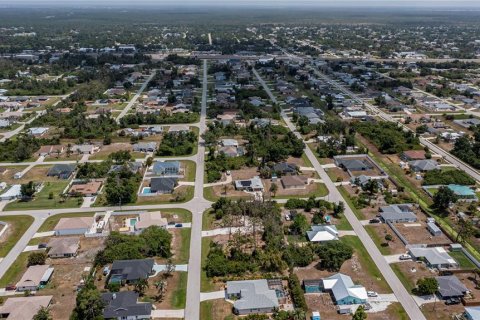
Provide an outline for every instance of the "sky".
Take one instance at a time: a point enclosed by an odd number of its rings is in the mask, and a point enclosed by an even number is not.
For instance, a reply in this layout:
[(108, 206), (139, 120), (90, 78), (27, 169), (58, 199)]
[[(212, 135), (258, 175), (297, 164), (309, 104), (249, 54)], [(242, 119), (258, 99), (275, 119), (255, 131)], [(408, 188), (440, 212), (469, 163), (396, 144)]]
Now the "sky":
[(267, 7), (296, 7), (300, 8), (311, 7), (320, 7), (324, 6), (333, 7), (401, 7), (405, 8), (412, 7), (452, 8), (452, 9), (476, 8), (480, 8), (480, 0), (372, 0), (262, 0), (258, 1), (252, 0), (152, 0), (136, 0), (132, 2), (131, 0), (0, 0), (0, 4), (4, 7), (21, 7), (25, 6), (36, 7), (55, 7), (53, 6), (68, 7), (96, 6), (98, 7), (113, 6), (117, 7), (128, 6), (140, 7), (145, 6), (196, 6), (233, 7), (237, 6), (248, 7), (256, 7), (260, 6)]

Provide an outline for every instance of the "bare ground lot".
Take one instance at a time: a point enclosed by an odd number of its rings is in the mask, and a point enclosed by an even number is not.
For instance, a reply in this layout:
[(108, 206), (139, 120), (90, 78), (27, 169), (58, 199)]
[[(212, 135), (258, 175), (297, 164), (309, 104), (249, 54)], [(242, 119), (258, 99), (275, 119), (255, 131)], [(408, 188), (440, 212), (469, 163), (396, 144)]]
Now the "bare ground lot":
[(18, 179), (14, 179), (14, 175), (19, 172), (23, 171), (23, 170), (28, 167), (26, 166), (18, 165), (20, 166), (14, 166), (2, 167), (9, 169), (2, 175), (0, 175), (0, 177), (1, 181), (5, 182), (8, 184), (17, 184), (19, 180)]
[(444, 234), (438, 236), (434, 236), (428, 231), (426, 223), (420, 220), (415, 223), (399, 223), (395, 224), (395, 226), (399, 232), (403, 235), (410, 244), (450, 244), (451, 242), (449, 238)]
[[(393, 254), (401, 254), (406, 253), (406, 249), (402, 241), (396, 235), (387, 224), (382, 223), (380, 224), (371, 224), (365, 227), (367, 231), (370, 235), (379, 248), (382, 254), (392, 255)], [(388, 246), (383, 246), (382, 244), (387, 242), (384, 237), (388, 234), (392, 236), (393, 240), (388, 242)]]

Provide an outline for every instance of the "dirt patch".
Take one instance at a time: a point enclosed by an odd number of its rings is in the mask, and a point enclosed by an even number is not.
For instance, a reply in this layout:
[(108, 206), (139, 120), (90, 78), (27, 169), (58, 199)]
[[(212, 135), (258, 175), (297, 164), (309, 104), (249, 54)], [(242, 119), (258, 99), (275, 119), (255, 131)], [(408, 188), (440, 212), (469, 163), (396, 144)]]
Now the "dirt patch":
[(409, 244), (450, 244), (451, 242), (449, 238), (444, 234), (434, 236), (428, 231), (427, 226), (425, 222), (420, 220), (415, 223), (400, 223), (394, 224), (398, 231), (405, 237)]
[(367, 227), (378, 236), (378, 241), (381, 245), (381, 243), (386, 243), (385, 237), (388, 233), (392, 236), (393, 240), (388, 242), (388, 249), (390, 252), (390, 254), (402, 254), (406, 252), (406, 249), (403, 243), (391, 229), (387, 224), (381, 224), (372, 224)]

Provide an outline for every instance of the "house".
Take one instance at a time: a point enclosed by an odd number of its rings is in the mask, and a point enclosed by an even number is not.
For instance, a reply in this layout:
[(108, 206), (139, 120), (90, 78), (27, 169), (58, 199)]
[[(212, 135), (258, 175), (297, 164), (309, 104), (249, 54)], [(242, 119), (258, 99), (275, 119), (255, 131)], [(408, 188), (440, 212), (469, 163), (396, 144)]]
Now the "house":
[[(355, 176), (350, 178), (350, 182), (352, 186), (364, 187), (372, 178), (372, 177), (364, 175), (358, 175), (360, 176)], [(373, 179), (374, 180), (376, 180), (379, 189), (383, 189), (384, 186), (383, 185), (381, 180), (377, 179)]]
[(467, 186), (457, 185), (451, 184), (447, 186), (447, 187), (455, 193), (461, 200), (468, 201), (477, 201), (478, 199), (476, 195), (474, 190)]
[(305, 176), (295, 175), (291, 175), (289, 176), (285, 176), (281, 178), (281, 182), (284, 189), (305, 189), (308, 183), (308, 178)]
[(46, 146), (42, 146), (37, 152), (38, 156), (45, 156), (53, 154), (60, 154), (64, 152), (64, 146), (60, 145), (44, 145)]
[(465, 311), (463, 315), (464, 316), (466, 320), (480, 320), (480, 306), (476, 306), (472, 307), (465, 307)]
[(155, 151), (157, 147), (157, 143), (155, 142), (140, 142), (133, 145), (133, 151), (138, 152), (155, 152)]
[(168, 223), (167, 219), (162, 217), (160, 211), (155, 211), (157, 212), (145, 212), (138, 215), (138, 219), (134, 227), (136, 231), (141, 232), (145, 229), (151, 226), (155, 226), (166, 227)]
[(69, 193), (73, 195), (81, 194), (83, 196), (88, 197), (93, 196), (98, 194), (102, 186), (102, 182), (100, 181), (88, 181), (90, 182), (82, 183), (76, 183), (72, 184), (71, 189), (70, 187)]
[(427, 160), (418, 160), (410, 161), (408, 162), (409, 166), (413, 171), (418, 172), (424, 172), (428, 171), (437, 170), (441, 168), (436, 160), (429, 159), (425, 159)]
[(165, 194), (172, 193), (177, 185), (177, 178), (167, 177), (162, 177), (160, 178), (152, 178), (150, 181), (150, 193)]
[(76, 168), (76, 165), (70, 164), (55, 164), (52, 168), (51, 167), (47, 173), (47, 176), (52, 177), (54, 176), (60, 179), (69, 179), (73, 174)]
[(162, 176), (176, 176), (180, 174), (180, 161), (166, 161), (162, 162), (155, 162), (153, 165), (152, 171), (153, 171), (155, 175)]
[(448, 276), (437, 276), (436, 279), (438, 283), (438, 292), (442, 299), (457, 298), (462, 298), (468, 290), (464, 284), (454, 275), (450, 275)]
[(76, 256), (80, 245), (80, 237), (60, 237), (58, 238), (51, 238), (47, 244), (48, 252), (48, 258), (65, 258), (72, 257)]
[(153, 274), (154, 259), (136, 259), (134, 260), (115, 260), (112, 265), (111, 271), (109, 275), (109, 279), (108, 283), (119, 283), (123, 284), (127, 283), (133, 283), (141, 279), (146, 279)]
[(10, 126), (11, 124), (11, 122), (9, 120), (5, 119), (0, 119), (0, 128), (6, 128)]
[(138, 302), (139, 293), (131, 291), (123, 291), (125, 292), (107, 293), (103, 293), (101, 297), (103, 302), (105, 303), (105, 307), (103, 311), (103, 317), (106, 319), (113, 319), (122, 320), (126, 319), (130, 320), (145, 319), (151, 319), (152, 303), (148, 302)]
[(342, 168), (348, 171), (365, 171), (374, 169), (374, 167), (372, 163), (366, 158), (362, 159), (360, 158), (356, 158), (334, 157), (335, 162), (337, 166)]
[(384, 206), (379, 209), (381, 218), (384, 222), (399, 223), (407, 223), (416, 222), (417, 218), (412, 209), (412, 204), (392, 204), (394, 205)]
[(340, 305), (363, 304), (367, 302), (367, 294), (366, 290), (363, 286), (359, 285), (355, 285), (350, 277), (340, 273), (338, 273), (330, 277), (323, 279), (323, 286), (324, 290), (330, 292), (336, 304)]
[(234, 301), (233, 309), (235, 314), (244, 315), (255, 313), (272, 313), (279, 305), (276, 291), (269, 288), (268, 281), (264, 279), (260, 279), (258, 280), (232, 281), (227, 281), (226, 286), (226, 298)]
[(69, 218), (61, 218), (58, 222), (54, 229), (54, 230), (56, 236), (73, 235), (82, 235), (86, 233), (92, 226), (94, 221), (92, 217), (73, 217)]
[(30, 320), (34, 318), (34, 317), (42, 307), (44, 308), (48, 308), (50, 304), (53, 296), (40, 296), (18, 297), (12, 297), (8, 298), (2, 306), (0, 306), (0, 318), (8, 320)]
[(264, 187), (262, 182), (259, 176), (254, 176), (253, 178), (246, 180), (236, 180), (235, 182), (235, 186), (236, 190), (243, 191), (248, 191), (252, 192), (263, 191)]
[(296, 175), (298, 170), (297, 166), (294, 164), (293, 163), (281, 162), (282, 163), (278, 163), (273, 166), (273, 171), (280, 175), (284, 176), (285, 175)]
[(27, 130), (28, 134), (32, 135), (33, 136), (42, 136), (50, 129), (47, 127), (32, 127)]
[(125, 168), (131, 172), (133, 173), (137, 173), (141, 170), (143, 165), (142, 164), (141, 162), (132, 161), (119, 165), (112, 165), (109, 171), (109, 173), (114, 172), (119, 172), (123, 170)]
[(442, 235), (442, 232), (440, 228), (433, 222), (427, 222), (427, 228), (432, 235), (434, 236), (438, 236)]
[(404, 151), (400, 156), (401, 159), (405, 161), (424, 160), (426, 159), (426, 155), (425, 157), (426, 152), (423, 150), (407, 150), (409, 151)]
[(47, 265), (35, 265), (29, 267), (20, 280), (16, 285), (16, 290), (20, 292), (27, 291), (36, 291), (43, 285), (47, 284), (53, 273), (54, 269)]
[(310, 231), (307, 231), (307, 236), (310, 242), (320, 242), (338, 240), (338, 232), (336, 226), (332, 225), (312, 225)]
[(221, 145), (225, 147), (238, 147), (239, 145), (238, 141), (234, 139), (222, 139), (221, 141)]
[(458, 268), (458, 263), (448, 254), (444, 248), (440, 247), (410, 247), (409, 250), (410, 255), (412, 256), (415, 261), (420, 259), (425, 261), (429, 267), (440, 269)]
[(18, 185), (12, 185), (7, 191), (0, 195), (0, 200), (11, 200), (16, 199), (21, 197), (21, 185), (17, 184)]
[(242, 147), (228, 146), (223, 146), (225, 147), (220, 147), (218, 151), (219, 153), (223, 153), (225, 156), (230, 157), (236, 157), (244, 155), (244, 151)]
[(76, 145), (72, 146), (71, 150), (79, 154), (93, 154), (98, 151), (100, 150), (99, 146), (90, 144), (85, 144), (81, 145)]

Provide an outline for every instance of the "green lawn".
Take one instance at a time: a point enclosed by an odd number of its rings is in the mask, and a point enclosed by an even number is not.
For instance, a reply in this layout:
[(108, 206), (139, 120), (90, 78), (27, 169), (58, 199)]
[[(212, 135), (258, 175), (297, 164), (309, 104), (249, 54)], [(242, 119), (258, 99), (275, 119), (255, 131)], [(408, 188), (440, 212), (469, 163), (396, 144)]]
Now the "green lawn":
[[(205, 187), (204, 190), (204, 198), (209, 201), (214, 202), (221, 198), (215, 194), (213, 188), (214, 187)], [(253, 196), (246, 194), (244, 195), (246, 196), (228, 196), (226, 197), (232, 200), (240, 200), (238, 199), (252, 200)], [(274, 200), (282, 197), (275, 197), (277, 198), (273, 198), (273, 200)], [(292, 198), (296, 198), (298, 197), (294, 197)]]
[(215, 290), (215, 287), (212, 281), (208, 278), (204, 269), (206, 263), (206, 259), (208, 254), (210, 245), (212, 241), (209, 237), (205, 237), (203, 238), (202, 239), (202, 262), (201, 267), (202, 265), (201, 276), (201, 292), (210, 292)]
[(303, 153), (301, 157), (301, 158), (304, 162), (306, 167), (313, 167), (313, 165), (305, 153)]
[(375, 232), (375, 227), (373, 226), (367, 226), (369, 225), (365, 226), (365, 229), (370, 236), (381, 253), (383, 255), (391, 255), (392, 253), (389, 246), (385, 246), (380, 245), (385, 242), (384, 239)]
[[(178, 222), (191, 222), (192, 220), (192, 213), (189, 211), (185, 209), (177, 208), (170, 208), (166, 209), (161, 209), (162, 216), (170, 220), (173, 219), (173, 215), (177, 215), (178, 217)], [(148, 210), (151, 211), (159, 211), (157, 210)]]
[(343, 197), (347, 203), (347, 204), (352, 210), (356, 216), (359, 220), (365, 220), (365, 216), (364, 215), (360, 210), (356, 208), (352, 201), (350, 197), (350, 195), (347, 191), (343, 186), (339, 186), (338, 189)]
[(202, 230), (209, 230), (213, 228), (213, 225), (215, 221), (215, 216), (211, 213), (211, 209), (208, 210), (207, 210), (203, 213), (202, 226)]
[(452, 251), (448, 253), (456, 260), (459, 264), (461, 268), (469, 269), (473, 269), (477, 268), (475, 266), (469, 258), (461, 251)]
[(29, 252), (24, 252), (19, 255), (15, 261), (6, 272), (2, 278), (0, 280), (0, 287), (4, 288), (6, 286), (10, 284), (14, 284), (20, 280), (22, 273), (26, 270), (27, 266)]
[[(29, 201), (21, 201), (19, 200), (8, 204), (4, 209), (5, 211), (24, 210), (51, 209), (68, 208), (76, 208), (80, 207), (81, 203), (84, 202), (82, 198), (69, 197), (63, 202), (59, 195), (63, 193), (69, 182), (68, 179), (64, 181), (54, 182), (46, 182), (44, 186), (41, 191), (36, 194), (33, 200)], [(53, 199), (48, 199), (51, 192), (53, 195)], [(81, 202), (79, 202), (79, 198)]]
[(343, 214), (336, 225), (337, 229), (340, 230), (353, 230), (352, 226), (350, 224), (347, 219)]
[(8, 228), (6, 232), (10, 235), (3, 241), (0, 247), (0, 257), (6, 256), (10, 250), (14, 247), (17, 242), (22, 236), (34, 221), (34, 217), (23, 215), (17, 216), (0, 216), (0, 221), (8, 223)]
[(196, 171), (196, 163), (192, 161), (181, 161), (185, 171), (185, 178), (182, 180), (191, 182), (195, 181)]
[(204, 301), (200, 303), (200, 318), (203, 320), (215, 320), (213, 317), (213, 302), (211, 301)]
[(400, 269), (396, 263), (392, 263), (394, 264), (390, 264), (391, 267), (394, 272), (397, 276), (408, 292), (412, 292), (412, 291), (416, 286), (411, 279), (411, 278), (404, 274)]
[(181, 240), (181, 246), (179, 250), (178, 249), (178, 254), (175, 256), (174, 261), (175, 264), (188, 264), (189, 256), (190, 245), (191, 235), (191, 228), (182, 228), (181, 230), (180, 228)]
[(368, 273), (374, 281), (376, 280), (378, 284), (382, 287), (386, 294), (392, 292), (389, 286), (385, 280), (384, 280), (382, 275), (372, 259), (360, 240), (357, 236), (342, 236), (341, 241), (351, 246), (355, 251), (364, 271)]
[(173, 309), (184, 309), (186, 304), (186, 298), (187, 280), (188, 276), (187, 272), (179, 272), (180, 275), (179, 282), (173, 294), (170, 302)]
[(153, 196), (139, 196), (137, 197), (137, 201), (134, 203), (137, 205), (151, 205), (155, 204), (184, 203), (189, 201), (193, 198), (194, 194), (194, 187), (192, 186), (186, 186), (181, 188), (183, 188), (183, 190), (185, 199), (181, 201), (176, 202), (174, 201), (173, 200), (174, 195), (169, 194)]
[(290, 199), (295, 198), (293, 199), (302, 198), (309, 198), (310, 196), (319, 197), (324, 197), (326, 196), (330, 193), (324, 183), (315, 183), (316, 187), (315, 190), (305, 195), (283, 195), (272, 197), (272, 200), (279, 199)]
[(79, 213), (68, 213), (58, 214), (50, 217), (45, 220), (45, 221), (39, 229), (38, 232), (43, 232), (52, 231), (58, 222), (61, 218), (74, 217), (93, 217), (94, 213), (93, 212), (89, 213), (81, 212), (77, 212)]

